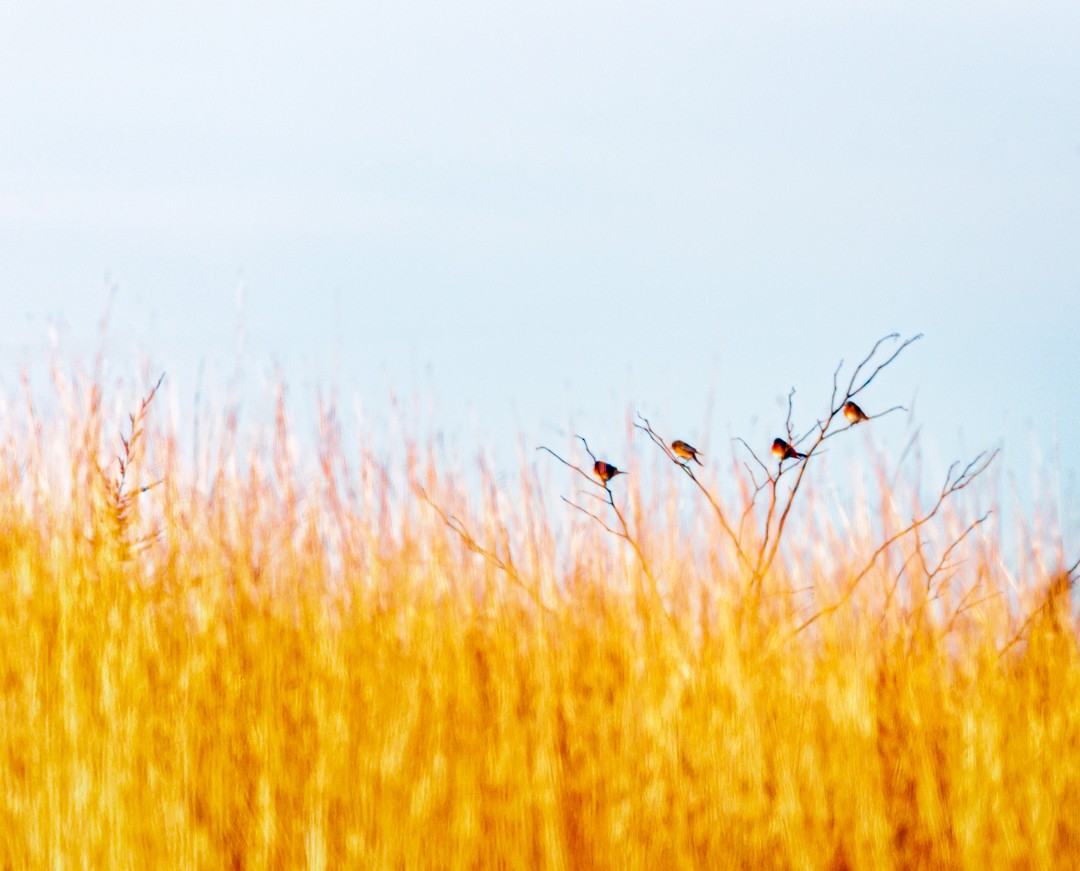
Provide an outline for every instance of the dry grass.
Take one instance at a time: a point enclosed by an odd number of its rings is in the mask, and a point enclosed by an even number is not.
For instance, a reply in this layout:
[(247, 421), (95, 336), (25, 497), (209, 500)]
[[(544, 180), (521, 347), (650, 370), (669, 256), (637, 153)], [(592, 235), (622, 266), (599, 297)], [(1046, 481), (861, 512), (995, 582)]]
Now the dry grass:
[[(155, 427), (156, 406), (125, 424), (127, 476), (118, 486), (116, 416), (104, 413), (96, 387), (66, 391), (66, 414), (43, 421), (31, 411), (8, 416), (0, 461), (0, 867), (708, 868), (1046, 868), (1080, 866), (1080, 660), (1070, 586), (1034, 569), (1019, 596), (1011, 589), (993, 543), (978, 535), (964, 543), (965, 560), (924, 589), (909, 541), (867, 575), (856, 596), (800, 634), (795, 629), (839, 594), (901, 510), (887, 500), (866, 525), (831, 512), (803, 533), (757, 595), (707, 519), (686, 517), (695, 497), (673, 473), (651, 498), (625, 478), (627, 514), (657, 577), (657, 598), (629, 547), (552, 499), (566, 481), (540, 483), (532, 470), (505, 492), (486, 481), (478, 495), (436, 471), (435, 452), (413, 448), (399, 470), (342, 443), (328, 422), (309, 474), (291, 453), (284, 414), (265, 450), (241, 450), (225, 438), (201, 482), (178, 459), (171, 427)], [(417, 495), (419, 486), (491, 556), (478, 555)], [(958, 506), (941, 518), (942, 546), (970, 521)]]

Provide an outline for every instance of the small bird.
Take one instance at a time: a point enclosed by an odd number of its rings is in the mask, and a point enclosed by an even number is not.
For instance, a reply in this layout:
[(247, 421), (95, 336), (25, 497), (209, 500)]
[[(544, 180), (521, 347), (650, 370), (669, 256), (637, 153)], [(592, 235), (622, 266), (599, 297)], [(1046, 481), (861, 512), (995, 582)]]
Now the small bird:
[(606, 485), (611, 479), (620, 474), (628, 474), (627, 472), (619, 470), (613, 465), (603, 461), (597, 460), (594, 464), (594, 472), (600, 481)]
[(804, 459), (807, 455), (799, 452), (782, 438), (776, 438), (773, 443), (771, 448), (773, 455), (781, 461), (791, 458)]
[(679, 457), (683, 459), (696, 461), (699, 465), (703, 465), (699, 458), (699, 452), (696, 448), (681, 440), (677, 440), (671, 443), (672, 451)]
[(869, 418), (857, 404), (849, 400), (843, 405), (843, 413), (846, 419), (853, 425), (860, 422), (867, 421)]

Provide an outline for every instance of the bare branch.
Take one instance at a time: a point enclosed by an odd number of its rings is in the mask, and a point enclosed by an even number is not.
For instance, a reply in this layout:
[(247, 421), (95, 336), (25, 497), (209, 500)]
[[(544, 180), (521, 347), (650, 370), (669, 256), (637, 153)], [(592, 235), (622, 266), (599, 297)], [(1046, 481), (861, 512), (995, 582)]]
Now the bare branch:
[[(594, 485), (601, 486), (605, 486), (591, 475), (587, 473), (578, 466), (566, 460), (553, 450), (545, 446), (540, 446), (535, 449), (541, 451), (545, 451), (550, 454), (563, 464), (579, 473), (584, 478)], [(588, 449), (586, 444), (586, 451)]]
[[(842, 411), (845, 403), (865, 389), (883, 369), (890, 365), (905, 348), (922, 337), (922, 333), (904, 341), (862, 380), (858, 383), (884, 343), (901, 337), (895, 333), (879, 339), (865, 358), (856, 365), (842, 400), (840, 396), (839, 379), (843, 364), (842, 359), (833, 374), (833, 387), (828, 414), (797, 439), (794, 434), (793, 409), (794, 388), (788, 393), (788, 406), (785, 425), (789, 443), (798, 448), (808, 442), (808, 446), (802, 448), (806, 460), (822, 452), (821, 446), (828, 439), (852, 428), (833, 429), (833, 422)], [(758, 586), (768, 573), (776, 558), (791, 511), (809, 464), (790, 465), (785, 469), (781, 460), (775, 476), (767, 472), (770, 485), (769, 506), (767, 511), (752, 583)], [(783, 507), (778, 510), (779, 496), (777, 490), (777, 482), (787, 472), (795, 473), (795, 480), (783, 500)], [(907, 410), (900, 406), (894, 406), (886, 411), (873, 414), (874, 419), (897, 410)], [(751, 452), (763, 469), (765, 464)]]
[(806, 459), (796, 467), (789, 467), (798, 469), (795, 481), (788, 493), (785, 505), (781, 512), (770, 549), (769, 544), (771, 522), (777, 505), (776, 484), (783, 472), (782, 467), (773, 481), (770, 498), (770, 504), (765, 523), (765, 533), (759, 553), (753, 580), (755, 585), (760, 584), (771, 567), (776, 557), (781, 542), (781, 538), (800, 486), (808, 468), (808, 460), (822, 439), (820, 438), (806, 453)]
[[(627, 542), (634, 551), (643, 572), (648, 580), (652, 594), (656, 600), (660, 601), (658, 586), (639, 543), (631, 533), (625, 517), (616, 504), (608, 482), (599, 481), (586, 473), (579, 467), (569, 462), (545, 446), (540, 446), (536, 450), (544, 450), (568, 467), (572, 468), (595, 485), (602, 487), (606, 496), (606, 501), (618, 520), (620, 529), (614, 529), (588, 510), (562, 497), (568, 504), (593, 518), (608, 532)], [(583, 436), (576, 435), (595, 464), (598, 460)]]
[(857, 365), (855, 369), (848, 388), (849, 395), (851, 394), (853, 385), (860, 371), (873, 359), (881, 345), (890, 340), (896, 340), (900, 338), (898, 331), (879, 338), (875, 343), (870, 351)]
[(841, 358), (833, 374), (833, 385), (830, 403), (830, 408), (836, 408), (837, 406), (836, 398), (839, 390), (838, 382), (839, 374), (842, 369), (845, 360)]
[(898, 404), (887, 409), (867, 416), (867, 421), (872, 421), (878, 419), (896, 411), (901, 411), (908, 412), (909, 410), (906, 406)]
[(943, 630), (943, 634), (947, 635), (951, 632), (956, 622), (962, 614), (986, 602), (999, 598), (1003, 594), (999, 591), (995, 591), (974, 601), (967, 601), (978, 586), (976, 585), (971, 588), (964, 596), (948, 623)]
[(747, 451), (763, 471), (769, 482), (773, 482), (773, 477), (769, 469), (766, 465), (757, 455), (748, 443), (742, 437), (736, 437), (732, 440), (742, 444)]
[[(928, 593), (931, 589), (934, 578), (945, 568), (946, 562), (953, 552), (974, 530), (980, 526), (991, 516), (992, 512), (988, 511), (971, 523), (946, 549), (943, 553), (936, 567), (931, 571), (926, 572), (926, 589)], [(923, 569), (926, 571), (926, 566), (924, 562)]]
[(483, 557), (506, 574), (511, 581), (525, 592), (537, 607), (549, 614), (554, 614), (553, 610), (543, 603), (537, 591), (523, 579), (515, 566), (507, 544), (507, 555), (505, 559), (494, 550), (481, 545), (458, 518), (447, 514), (430, 496), (423, 486), (414, 482), (414, 488), (423, 501), (429, 505), (449, 529), (456, 534), (467, 549)]
[(577, 435), (576, 437), (581, 440), (584, 446), (586, 451), (595, 464), (597, 458), (590, 448), (586, 440), (583, 436)]
[[(856, 385), (860, 375), (873, 359), (882, 345), (887, 341), (901, 338), (897, 332), (883, 337), (876, 342), (868, 355), (860, 361), (853, 372), (844, 395), (840, 398), (839, 375), (843, 365), (842, 359), (834, 372), (833, 385), (828, 414), (819, 420), (805, 434), (790, 442), (796, 446), (801, 445), (816, 432), (818, 436), (808, 454), (823, 441), (841, 432), (847, 431), (851, 426), (829, 432), (833, 421), (842, 410), (845, 403), (859, 394), (873, 381), (880, 372), (893, 362), (906, 347), (922, 338), (922, 334), (918, 334), (902, 342), (886, 359), (876, 366), (872, 373), (860, 384)], [(896, 410), (908, 410), (902, 406), (894, 406), (886, 411), (867, 416), (870, 421)]]
[(665, 441), (653, 428), (649, 419), (638, 413), (638, 417), (643, 423), (635, 423), (634, 427), (646, 433), (652, 442), (662, 450), (667, 458), (682, 470), (698, 489), (709, 503), (722, 529), (734, 545), (736, 553), (740, 561), (749, 569), (749, 561), (741, 547), (739, 537), (731, 526), (718, 500), (698, 478), (688, 462), (682, 462)]
[(1071, 575), (1080, 565), (1080, 559), (1070, 567), (1064, 570), (1053, 579), (1049, 585), (1045, 595), (1036, 608), (1034, 608), (1010, 642), (999, 652), (999, 658), (1021, 641), (1039, 616), (1047, 612), (1048, 608), (1052, 608), (1055, 598), (1069, 592), (1080, 578), (1075, 578)]
[(880, 372), (888, 366), (910, 345), (923, 338), (924, 334), (920, 333), (903, 341), (884, 361), (877, 365), (873, 371), (859, 386), (855, 388), (855, 383), (864, 368), (872, 360), (881, 344), (888, 339), (899, 339), (899, 334), (895, 333), (878, 340), (871, 352), (855, 369), (850, 380), (845, 401), (857, 395), (867, 388)]
[[(881, 371), (900, 355), (907, 346), (922, 338), (922, 332), (906, 339), (886, 359), (879, 363), (859, 387), (853, 387), (856, 379), (862, 371), (864, 363), (860, 363), (858, 367), (851, 376), (851, 382), (848, 386), (848, 400), (864, 391)], [(873, 351), (865, 362), (869, 362), (870, 358), (874, 357)], [(877, 351), (878, 346), (874, 345), (874, 351)], [(897, 334), (896, 338), (901, 337)]]
[(862, 570), (856, 574), (839, 600), (815, 614), (798, 627), (792, 634), (797, 635), (822, 617), (834, 612), (844, 605), (851, 597), (862, 580), (872, 569), (878, 558), (883, 554), (897, 541), (926, 524), (936, 516), (948, 498), (971, 484), (977, 477), (983, 473), (998, 454), (997, 450), (990, 454), (981, 453), (967, 465), (962, 473), (954, 479), (953, 472), (958, 463), (951, 465), (940, 495), (931, 509), (921, 517), (913, 519), (908, 526), (886, 539), (874, 552)]
[(678, 465), (682, 465), (681, 461), (677, 457), (662, 438), (654, 430), (649, 420), (638, 412), (637, 417), (644, 425), (640, 423), (633, 423), (634, 428), (641, 430), (663, 451), (667, 458)]
[(624, 534), (610, 527), (601, 517), (569, 499), (564, 496), (559, 496), (562, 501), (591, 518), (601, 526), (604, 530), (617, 537), (624, 538)]
[(745, 461), (741, 464), (746, 471), (748, 477), (754, 486), (756, 491), (760, 491), (764, 485), (759, 484), (755, 476), (754, 472), (751, 468), (748, 462)]

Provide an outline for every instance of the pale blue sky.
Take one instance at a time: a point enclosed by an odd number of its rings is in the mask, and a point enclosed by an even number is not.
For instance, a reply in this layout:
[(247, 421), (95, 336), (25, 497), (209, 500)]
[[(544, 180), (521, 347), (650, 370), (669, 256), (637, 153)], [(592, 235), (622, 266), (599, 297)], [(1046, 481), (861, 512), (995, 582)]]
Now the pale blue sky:
[[(223, 382), (233, 367), (238, 279), (244, 280), (246, 355), (252, 372), (279, 362), (297, 398), (330, 381), (377, 409), (390, 386), (431, 391), (447, 433), (471, 433), (475, 420), (496, 439), (521, 430), (529, 442), (548, 440), (569, 421), (601, 443), (622, 445), (627, 406), (642, 408), (685, 437), (724, 451), (732, 432), (770, 441), (783, 416), (779, 401), (791, 384), (818, 411), (838, 357), (857, 357), (885, 332), (927, 334), (867, 405), (915, 401), (918, 421), (946, 458), (1001, 443), (1014, 469), (1059, 438), (1063, 469), (1074, 475), (1080, 446), (1080, 3), (571, 3), (179, 4), (6, 2), (0, 9), (0, 285), (5, 314), (0, 340), (3, 388), (12, 389), (20, 366), (44, 358), (50, 324), (73, 356), (92, 353), (111, 284), (116, 288), (108, 351), (118, 369), (148, 355), (183, 402), (190, 402), (200, 361)], [(706, 426), (709, 391), (717, 403)]]

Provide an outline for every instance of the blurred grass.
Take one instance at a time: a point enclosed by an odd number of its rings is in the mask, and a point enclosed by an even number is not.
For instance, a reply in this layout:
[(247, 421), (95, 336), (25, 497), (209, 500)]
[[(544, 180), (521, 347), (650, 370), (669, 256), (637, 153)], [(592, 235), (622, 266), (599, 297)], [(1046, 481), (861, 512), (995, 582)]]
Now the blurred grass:
[[(527, 470), (511, 511), (495, 488), (470, 498), (465, 483), (438, 474), (435, 453), (411, 447), (404, 476), (364, 453), (353, 463), (332, 427), (323, 429), (315, 475), (298, 471), (282, 412), (270, 448), (223, 446), (202, 487), (177, 459), (175, 426), (156, 427), (134, 407), (122, 487), (99, 390), (93, 385), (68, 393), (66, 420), (27, 419), (23, 437), (10, 425), (0, 449), (0, 867), (627, 868), (1043, 868), (1080, 866), (1080, 664), (1071, 591), (1050, 573), (1033, 573), (1029, 591), (1012, 596), (992, 548), (974, 546), (941, 595), (929, 602), (914, 582), (894, 583), (901, 559), (870, 575), (858, 597), (797, 635), (807, 612), (789, 576), (816, 577), (814, 599), (825, 601), (874, 549), (845, 529), (817, 529), (799, 553), (822, 546), (840, 566), (788, 565), (757, 598), (716, 536), (685, 536), (668, 501), (634, 508), (662, 583), (662, 599), (653, 597), (628, 549), (586, 521), (561, 541), (535, 476)], [(516, 581), (462, 544), (415, 494), (418, 483), (478, 538), (513, 548)]]

